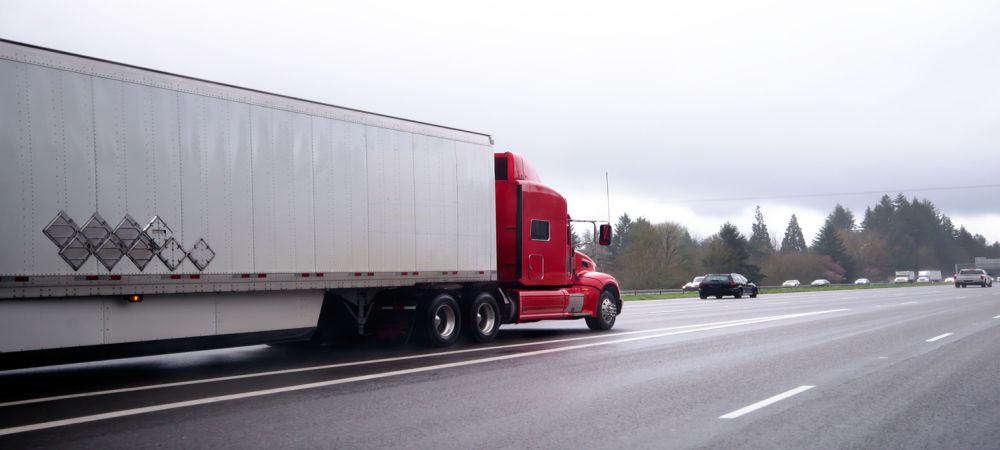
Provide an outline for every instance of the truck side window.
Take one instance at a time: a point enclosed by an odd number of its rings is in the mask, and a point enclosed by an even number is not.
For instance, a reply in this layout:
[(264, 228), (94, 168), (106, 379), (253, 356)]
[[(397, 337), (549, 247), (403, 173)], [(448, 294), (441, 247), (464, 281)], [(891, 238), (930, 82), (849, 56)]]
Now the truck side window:
[(530, 239), (538, 241), (548, 241), (550, 237), (550, 231), (549, 222), (541, 220), (531, 220), (530, 231)]

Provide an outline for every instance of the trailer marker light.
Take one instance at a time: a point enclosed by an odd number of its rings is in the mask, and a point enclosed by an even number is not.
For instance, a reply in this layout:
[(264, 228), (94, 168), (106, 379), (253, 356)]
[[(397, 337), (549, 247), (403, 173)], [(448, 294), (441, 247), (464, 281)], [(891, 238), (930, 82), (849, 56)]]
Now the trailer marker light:
[(355, 277), (359, 277), (362, 276), (362, 273), (358, 272), (356, 272), (353, 274)]
[(367, 276), (372, 277), (370, 276), (374, 276), (374, 272), (369, 272), (368, 271)]
[(141, 294), (133, 294), (129, 296), (128, 297), (128, 302), (133, 303), (137, 303), (141, 302), (143, 298)]
[(170, 279), (175, 280), (177, 279), (181, 279), (181, 275), (175, 274), (174, 275), (170, 275)]
[(111, 275), (109, 280), (118, 281), (122, 279), (121, 275)]
[(188, 277), (191, 279), (200, 279), (201, 275), (199, 274), (193, 274)]
[(257, 278), (266, 278), (267, 276), (267, 274), (265, 273), (258, 273), (257, 276)]
[(29, 281), (29, 277), (25, 276), (15, 276), (14, 279), (15, 282), (25, 282)]
[(240, 275), (241, 278), (246, 279), (250, 278), (250, 274), (245, 273)]
[(325, 275), (322, 273), (316, 273), (315, 276), (318, 277), (322, 277)]
[(419, 274), (419, 272), (413, 272), (412, 275), (414, 276), (418, 276)]
[(87, 281), (96, 281), (100, 278), (97, 276), (93, 275), (89, 275), (85, 277)]

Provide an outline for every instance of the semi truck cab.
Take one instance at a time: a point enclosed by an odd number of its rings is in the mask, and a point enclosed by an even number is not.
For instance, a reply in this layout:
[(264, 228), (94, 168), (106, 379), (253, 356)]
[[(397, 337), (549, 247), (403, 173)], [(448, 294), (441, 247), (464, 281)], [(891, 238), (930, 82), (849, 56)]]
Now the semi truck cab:
[[(566, 200), (559, 193), (542, 183), (536, 171), (521, 155), (511, 152), (495, 153), (495, 189), (496, 201), (498, 282), (505, 297), (511, 302), (507, 313), (510, 321), (518, 323), (550, 319), (585, 318), (590, 328), (600, 330), (610, 329), (622, 306), (618, 282), (610, 275), (599, 272), (591, 258), (573, 248)], [(600, 224), (597, 239), (601, 245), (609, 245), (611, 236), (610, 224)]]

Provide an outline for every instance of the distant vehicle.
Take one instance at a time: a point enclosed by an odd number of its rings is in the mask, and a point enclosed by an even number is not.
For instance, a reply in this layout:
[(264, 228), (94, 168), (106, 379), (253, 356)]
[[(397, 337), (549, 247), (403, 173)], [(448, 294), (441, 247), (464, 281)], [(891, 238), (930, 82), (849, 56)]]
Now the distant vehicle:
[(925, 276), (922, 276), (917, 278), (916, 283), (929, 283), (931, 282), (930, 278)]
[(697, 276), (692, 281), (687, 283), (682, 286), (682, 291), (697, 291), (701, 282), (705, 277), (703, 276)]
[(894, 277), (895, 275), (894, 283), (897, 283), (896, 279), (903, 278), (907, 279), (903, 282), (912, 283), (914, 282), (917, 276), (914, 271), (896, 271)]
[[(953, 277), (949, 277), (944, 280), (944, 283), (953, 283), (955, 282), (955, 278)], [(1000, 277), (998, 277), (998, 281), (1000, 281)]]
[(799, 287), (801, 284), (799, 280), (786, 280), (786, 281), (782, 283), (782, 287)]
[(909, 278), (904, 276), (898, 276), (893, 279), (893, 284), (901, 284), (910, 283), (913, 281)]
[(984, 269), (963, 269), (956, 275), (954, 283), (956, 288), (961, 287), (963, 288), (969, 285), (978, 285), (984, 288), (988, 287), (992, 287), (993, 279)]
[(813, 286), (827, 286), (831, 285), (831, 281), (824, 279), (816, 279), (810, 284)]
[(929, 282), (941, 282), (943, 278), (941, 270), (922, 270), (917, 273), (918, 278), (923, 277), (927, 277)]
[(700, 284), (699, 289), (699, 298), (704, 299), (713, 294), (717, 299), (731, 295), (738, 299), (742, 297), (744, 294), (748, 294), (750, 298), (756, 298), (758, 294), (758, 287), (743, 276), (736, 273), (729, 274), (712, 274), (706, 275)]
[(855, 280), (854, 284), (857, 285), (868, 285), (870, 284), (870, 280), (866, 278), (860, 278), (856, 280)]

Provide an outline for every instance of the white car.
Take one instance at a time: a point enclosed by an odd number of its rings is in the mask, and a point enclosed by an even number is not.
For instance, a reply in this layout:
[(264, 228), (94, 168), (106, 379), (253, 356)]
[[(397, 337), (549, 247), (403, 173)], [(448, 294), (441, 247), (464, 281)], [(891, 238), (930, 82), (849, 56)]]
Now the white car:
[(695, 291), (699, 290), (700, 285), (701, 281), (706, 277), (703, 276), (697, 276), (692, 281), (687, 283), (682, 286), (682, 291)]
[(870, 284), (870, 280), (866, 278), (860, 278), (856, 280), (855, 280), (854, 284), (857, 285), (868, 285)]
[(782, 287), (798, 287), (802, 284), (797, 280), (787, 280), (782, 283)]
[[(943, 283), (947, 283), (949, 284), (954, 283), (955, 280), (954, 277), (949, 277), (944, 279)], [(998, 277), (998, 281), (1000, 281), (1000, 277)]]
[(907, 277), (895, 277), (893, 281), (894, 284), (898, 284), (909, 283), (910, 279)]
[(824, 279), (816, 279), (810, 284), (813, 286), (828, 286), (832, 283), (828, 280)]
[(916, 281), (918, 283), (930, 283), (930, 279), (927, 277), (918, 277)]

